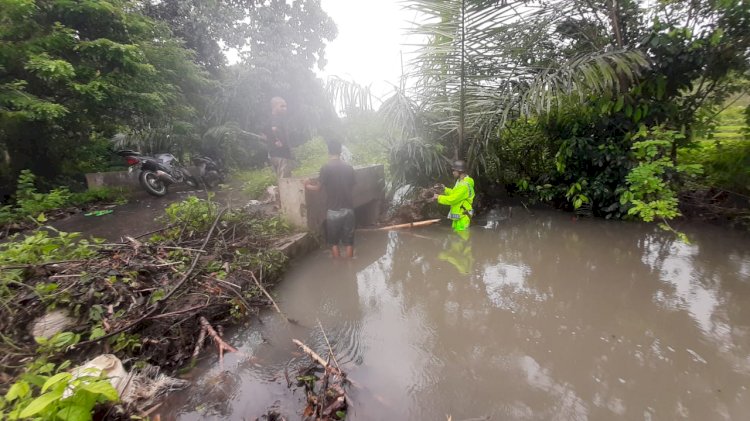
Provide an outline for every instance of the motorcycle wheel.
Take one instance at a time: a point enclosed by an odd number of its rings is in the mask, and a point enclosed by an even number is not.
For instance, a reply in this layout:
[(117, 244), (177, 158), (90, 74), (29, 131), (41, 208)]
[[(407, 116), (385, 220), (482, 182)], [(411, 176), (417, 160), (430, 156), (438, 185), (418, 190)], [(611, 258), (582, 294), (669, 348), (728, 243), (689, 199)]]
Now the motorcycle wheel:
[(199, 184), (195, 178), (191, 176), (186, 176), (185, 179), (185, 183), (189, 186), (193, 188), (197, 188)]
[(209, 171), (203, 178), (204, 183), (208, 189), (212, 189), (218, 186), (221, 182), (221, 180), (218, 174), (214, 171)]
[(141, 185), (144, 189), (148, 193), (154, 196), (161, 197), (167, 195), (167, 185), (164, 181), (160, 179), (154, 171), (149, 170), (145, 170), (140, 173), (139, 180)]

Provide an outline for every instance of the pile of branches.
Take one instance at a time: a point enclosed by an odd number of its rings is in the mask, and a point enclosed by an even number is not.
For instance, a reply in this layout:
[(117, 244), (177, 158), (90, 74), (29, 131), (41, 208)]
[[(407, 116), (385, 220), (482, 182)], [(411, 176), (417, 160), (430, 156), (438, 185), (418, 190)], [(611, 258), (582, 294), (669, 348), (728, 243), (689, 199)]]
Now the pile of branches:
[(221, 339), (221, 324), (233, 323), (272, 303), (264, 289), (278, 278), (287, 258), (273, 246), (288, 235), (289, 228), (278, 220), (272, 222), (267, 216), (249, 211), (226, 212), (211, 205), (197, 213), (204, 219), (174, 217), (171, 227), (138, 238), (128, 237), (122, 243), (86, 245), (94, 250), (84, 258), (2, 266), (0, 276), (3, 281), (3, 304), (0, 308), (0, 365), (5, 376), (1, 383), (7, 386), (24, 368), (24, 363), (36, 354), (38, 346), (31, 333), (34, 323), (53, 308), (64, 311), (71, 322), (63, 329), (80, 336), (80, 341), (55, 358), (80, 362), (90, 356), (103, 353), (113, 353), (124, 361), (141, 361), (167, 369), (175, 369), (195, 361), (208, 337), (212, 339), (221, 354), (235, 349)]
[(329, 343), (329, 357), (333, 358), (333, 363), (329, 360), (324, 359), (310, 348), (297, 339), (293, 339), (294, 343), (310, 356), (313, 364), (307, 367), (303, 367), (298, 374), (297, 379), (301, 382), (305, 389), (307, 405), (303, 413), (306, 420), (317, 421), (345, 420), (349, 401), (345, 388), (348, 384), (347, 376), (339, 367)]
[(389, 210), (384, 222), (391, 225), (411, 222), (423, 220), (429, 217), (433, 217), (437, 215), (436, 208), (432, 199), (436, 194), (442, 194), (444, 190), (444, 186), (440, 185), (436, 185), (430, 188), (418, 188), (413, 190), (406, 198)]

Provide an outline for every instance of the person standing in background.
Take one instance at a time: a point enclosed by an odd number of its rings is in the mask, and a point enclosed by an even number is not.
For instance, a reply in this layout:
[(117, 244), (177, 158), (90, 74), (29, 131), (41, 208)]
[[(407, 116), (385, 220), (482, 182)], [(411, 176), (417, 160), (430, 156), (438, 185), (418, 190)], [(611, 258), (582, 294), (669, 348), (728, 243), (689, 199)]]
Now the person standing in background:
[(278, 179), (291, 177), (293, 158), (289, 143), (289, 134), (286, 120), (287, 108), (287, 103), (282, 97), (273, 97), (271, 100), (271, 116), (269, 125), (263, 130), (263, 136), (267, 145), (269, 159), (276, 175)]

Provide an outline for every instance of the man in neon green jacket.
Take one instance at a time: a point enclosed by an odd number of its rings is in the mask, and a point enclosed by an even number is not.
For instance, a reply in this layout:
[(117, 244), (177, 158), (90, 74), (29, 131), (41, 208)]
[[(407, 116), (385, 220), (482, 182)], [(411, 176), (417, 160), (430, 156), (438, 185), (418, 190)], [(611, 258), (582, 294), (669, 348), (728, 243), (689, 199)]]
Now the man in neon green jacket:
[(450, 211), (447, 218), (452, 220), (452, 226), (455, 231), (460, 232), (468, 229), (470, 224), (470, 220), (473, 215), (473, 202), (475, 195), (474, 184), (474, 180), (466, 174), (466, 166), (464, 161), (458, 160), (452, 164), (453, 175), (457, 180), (454, 188), (445, 188), (442, 195), (435, 194), (434, 198), (438, 203), (450, 206)]

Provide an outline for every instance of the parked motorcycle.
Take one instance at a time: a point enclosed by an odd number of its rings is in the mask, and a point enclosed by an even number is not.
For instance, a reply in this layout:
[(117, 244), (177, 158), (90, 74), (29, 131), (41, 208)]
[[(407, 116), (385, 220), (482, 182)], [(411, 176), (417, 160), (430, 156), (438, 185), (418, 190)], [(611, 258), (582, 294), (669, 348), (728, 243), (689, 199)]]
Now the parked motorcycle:
[(129, 167), (128, 171), (131, 173), (139, 170), (139, 181), (141, 185), (149, 194), (160, 197), (166, 195), (170, 184), (184, 183), (192, 187), (198, 187), (198, 182), (182, 164), (171, 154), (165, 153), (152, 156), (143, 155), (139, 152), (131, 150), (124, 150), (116, 153), (124, 158)]
[(213, 188), (225, 182), (225, 174), (222, 167), (218, 161), (206, 156), (193, 159), (193, 164), (197, 166), (201, 182), (208, 188)]

